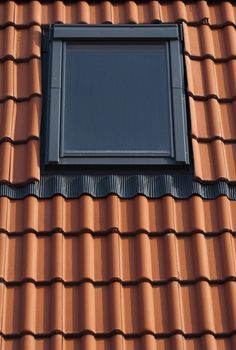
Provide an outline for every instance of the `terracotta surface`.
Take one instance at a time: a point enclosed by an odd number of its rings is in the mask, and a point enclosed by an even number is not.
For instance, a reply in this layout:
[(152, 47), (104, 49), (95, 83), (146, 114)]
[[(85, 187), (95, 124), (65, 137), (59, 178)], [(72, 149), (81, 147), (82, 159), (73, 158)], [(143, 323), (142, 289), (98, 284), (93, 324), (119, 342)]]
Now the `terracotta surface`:
[(225, 143), (220, 140), (216, 140), (208, 142), (198, 142), (195, 138), (192, 141), (193, 148), (195, 169), (195, 173), (198, 178), (206, 180), (227, 179), (235, 179), (236, 175), (236, 157), (235, 159), (236, 151), (236, 143)]
[[(213, 200), (203, 200), (195, 195), (184, 202), (167, 196), (158, 200), (151, 200), (141, 196), (126, 201), (113, 195), (103, 199), (93, 199), (88, 195), (75, 200), (66, 200), (59, 196), (49, 200), (38, 200), (33, 197), (13, 201), (4, 197), (0, 197), (0, 309), (2, 313), (1, 330), (5, 338), (1, 338), (3, 349), (19, 348), (74, 349), (80, 346), (86, 349), (174, 349), (179, 350), (203, 348), (208, 349), (234, 349), (236, 320), (235, 278), (236, 272), (235, 210), (236, 202), (223, 197)], [(82, 336), (84, 332), (91, 335)]]
[(115, 331), (129, 335), (142, 334), (143, 332), (169, 334), (180, 331), (184, 334), (200, 334), (204, 332), (230, 335), (236, 328), (236, 302), (235, 298), (236, 288), (236, 282), (230, 281), (220, 284), (211, 285), (205, 281), (182, 285), (176, 281), (172, 281), (164, 285), (153, 285), (149, 282), (140, 282), (134, 285), (123, 285), (119, 282), (97, 285), (85, 281), (79, 285), (64, 286), (62, 282), (55, 282), (51, 285), (36, 286), (30, 282), (26, 282), (22, 285), (16, 286), (0, 286), (2, 317), (2, 332), (7, 336), (24, 332), (47, 335), (58, 330), (63, 333), (74, 334), (87, 331), (92, 333), (109, 334)]
[(32, 335), (25, 335), (20, 339), (2, 339), (2, 345), (4, 350), (20, 349), (31, 350), (49, 350), (53, 349), (62, 350), (66, 349), (71, 350), (79, 349), (100, 350), (118, 350), (122, 349), (127, 350), (176, 350), (183, 349), (183, 343), (186, 349), (191, 350), (201, 349), (208, 350), (216, 349), (227, 350), (234, 350), (236, 345), (236, 336), (234, 335), (226, 339), (216, 338), (212, 335), (203, 335), (199, 338), (187, 339), (179, 334), (174, 335), (170, 337), (165, 337), (162, 339), (156, 339), (153, 335), (149, 334), (144, 335), (137, 339), (132, 337), (126, 338), (119, 334), (106, 338), (97, 337), (96, 339), (91, 335), (85, 335), (76, 339), (71, 339), (65, 338), (61, 335), (57, 334), (50, 337), (40, 338), (35, 339)]
[(188, 86), (189, 94), (194, 97), (198, 99), (207, 99), (210, 97), (214, 97), (218, 100), (222, 102), (229, 102), (235, 98), (236, 84), (235, 82), (236, 78), (236, 60), (234, 59), (227, 62), (220, 63), (216, 63), (211, 59), (206, 58), (206, 59), (198, 61), (192, 60), (186, 55), (185, 59), (188, 77)]
[(10, 142), (6, 142), (0, 143), (0, 165), (1, 163), (0, 172), (0, 181), (8, 182), (9, 181), (23, 184), (28, 179), (27, 181), (38, 179), (40, 174), (39, 153), (39, 144), (38, 140), (30, 140), (20, 144), (14, 144)]
[(186, 200), (176, 200), (170, 196), (166, 196), (160, 199), (148, 199), (143, 196), (138, 196), (133, 199), (120, 199), (116, 196), (111, 196), (101, 199), (93, 199), (89, 196), (84, 195), (78, 199), (65, 200), (62, 196), (56, 196), (51, 199), (39, 200), (31, 195), (22, 200), (10, 200), (5, 197), (0, 197), (0, 231), (5, 232), (10, 235), (15, 234), (17, 235), (26, 232), (33, 232), (41, 234), (49, 234), (58, 230), (63, 232), (67, 235), (72, 233), (78, 236), (78, 233), (87, 232), (103, 234), (110, 232), (118, 232), (122, 235), (138, 234), (145, 231), (151, 235), (162, 234), (173, 232), (177, 235), (188, 235), (197, 232), (201, 232), (207, 235), (218, 234), (224, 231), (236, 232), (236, 201), (232, 201), (223, 196), (219, 197), (214, 200), (204, 200), (197, 196), (193, 196)]
[(2, 61), (6, 59), (13, 59), (19, 62), (22, 61), (28, 61), (34, 57), (40, 58), (41, 55), (40, 51), (41, 43), (41, 27), (37, 25), (27, 28), (23, 29), (16, 29), (16, 27), (10, 24), (0, 31), (0, 56)]
[(216, 62), (226, 62), (236, 57), (236, 45), (235, 40), (236, 30), (233, 25), (228, 25), (221, 28), (216, 27), (216, 28), (207, 25), (193, 26), (189, 26), (186, 24), (184, 24), (185, 46), (185, 53), (189, 55), (193, 59), (201, 59), (210, 58)]
[(40, 131), (41, 109), (41, 97), (31, 97), (28, 101), (17, 102), (12, 99), (8, 99), (4, 102), (0, 104), (0, 141), (6, 140), (10, 140), (16, 143), (25, 142), (30, 139), (38, 139)]
[(224, 1), (213, 4), (209, 3), (205, 0), (200, 0), (186, 4), (182, 0), (160, 2), (155, 0), (149, 2), (141, 3), (133, 1), (127, 1), (122, 4), (113, 4), (109, 1), (104, 1), (101, 3), (90, 3), (86, 1), (78, 1), (73, 4), (64, 4), (63, 1), (54, 1), (53, 4), (40, 4), (40, 1), (27, 1), (29, 4), (18, 4), (11, 0), (1, 4), (0, 11), (0, 21), (3, 25), (14, 23), (17, 25), (46, 24), (50, 22), (72, 23), (84, 23), (107, 22), (115, 23), (124, 22), (131, 22), (136, 23), (156, 21), (161, 22), (185, 21), (191, 24), (198, 24), (205, 22), (215, 26), (220, 26), (228, 24), (235, 24), (236, 14), (236, 5), (228, 1)]
[(236, 238), (229, 232), (216, 233), (208, 235), (198, 232), (183, 236), (175, 233), (169, 233), (163, 236), (158, 232), (154, 234), (140, 233), (133, 235), (118, 233), (95, 234), (86, 232), (75, 235), (60, 233), (58, 229), (56, 232), (49, 235), (45, 233), (36, 234), (32, 232), (14, 235), (2, 233), (0, 237), (0, 278), (7, 283), (22, 283), (27, 280), (33, 281), (38, 284), (49, 283), (58, 280), (67, 284), (74, 283), (78, 284), (86, 280), (96, 283), (108, 283), (117, 280), (123, 283), (138, 283), (142, 281), (148, 281), (152, 283), (166, 283), (171, 280), (175, 280), (181, 283), (194, 283), (198, 280), (216, 281), (215, 283), (233, 279), (236, 274), (236, 265), (235, 261), (236, 249)]
[(0, 102), (10, 98), (18, 101), (25, 100), (34, 95), (41, 95), (41, 76), (40, 78), (41, 71), (40, 60), (34, 58), (27, 62), (21, 63), (17, 63), (12, 60), (6, 60), (0, 64), (0, 73), (3, 79), (0, 85)]
[[(223, 195), (211, 201), (195, 196), (180, 201), (169, 196), (150, 200), (141, 195), (131, 199), (121, 199), (113, 194), (101, 200), (85, 195), (77, 199), (68, 199), (58, 196), (44, 200), (29, 196), (21, 200), (12, 200), (0, 196), (0, 349), (7, 350), (180, 350), (236, 350), (236, 239), (236, 203)], [(228, 1), (208, 2), (204, 0), (187, 3), (180, 1), (147, 1), (143, 3), (132, 1), (116, 3), (79, 1), (65, 4), (61, 1), (48, 2), (30, 1), (18, 3), (9, 0), (0, 3), (0, 151), (0, 181), (22, 185), (40, 179), (40, 155), (39, 138), (41, 118), (41, 25), (52, 23), (164, 23), (182, 22), (184, 29), (184, 48), (190, 110), (190, 119), (195, 177), (204, 181), (236, 180), (236, 129), (235, 125), (236, 101), (236, 46), (235, 42), (236, 4)]]
[(236, 136), (236, 126), (234, 121), (236, 112), (236, 101), (229, 102), (223, 103), (214, 98), (209, 98), (207, 101), (201, 100), (198, 101), (191, 97), (189, 99), (191, 115), (191, 120), (192, 136), (199, 141), (201, 140), (207, 142), (209, 142), (214, 139), (219, 138), (223, 141), (227, 141), (235, 142)]

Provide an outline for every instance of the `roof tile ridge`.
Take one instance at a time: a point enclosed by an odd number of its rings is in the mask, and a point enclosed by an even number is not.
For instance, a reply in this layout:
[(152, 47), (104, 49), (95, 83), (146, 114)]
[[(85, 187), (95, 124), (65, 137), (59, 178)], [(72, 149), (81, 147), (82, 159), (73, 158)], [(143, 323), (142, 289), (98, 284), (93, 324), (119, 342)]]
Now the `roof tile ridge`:
[[(200, 143), (213, 143), (215, 141), (220, 141), (224, 144), (235, 144), (236, 142), (236, 138), (227, 138), (227, 139), (221, 136), (215, 135), (216, 136), (206, 137), (202, 137), (196, 136), (196, 135), (192, 133), (191, 137), (195, 140)], [(1, 139), (0, 142), (1, 144)]]
[[(202, 282), (206, 282), (210, 286), (220, 286), (225, 285), (228, 283), (236, 283), (236, 275), (228, 276), (223, 278), (213, 279), (203, 276), (198, 277), (189, 279), (179, 279), (173, 276), (162, 280), (158, 279), (151, 280), (147, 278), (139, 278), (131, 280), (123, 280), (120, 278), (116, 278), (116, 277), (104, 280), (96, 280), (89, 278), (84, 278), (73, 280), (68, 281), (60, 277), (54, 277), (49, 279), (39, 280), (30, 277), (24, 278), (17, 280), (7, 280), (1, 276), (0, 281), (0, 286), (3, 285), (7, 288), (20, 287), (24, 286), (25, 284), (29, 284), (35, 286), (35, 288), (42, 287), (51, 287), (59, 284), (63, 286), (63, 288), (74, 287), (78, 287), (87, 284), (91, 285), (95, 288), (100, 287), (108, 287), (112, 285), (116, 285), (124, 288), (129, 287), (138, 287), (142, 284), (149, 285), (153, 288), (167, 286), (173, 283), (177, 284), (181, 287), (191, 286), (195, 286)], [(122, 293), (113, 293), (121, 297)], [(123, 317), (119, 319), (124, 321)]]

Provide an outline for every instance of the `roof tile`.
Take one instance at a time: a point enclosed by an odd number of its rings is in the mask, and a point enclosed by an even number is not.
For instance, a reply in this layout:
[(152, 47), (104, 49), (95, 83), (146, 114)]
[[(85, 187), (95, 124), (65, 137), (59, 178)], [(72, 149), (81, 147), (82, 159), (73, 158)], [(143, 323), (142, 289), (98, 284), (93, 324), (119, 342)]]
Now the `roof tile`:
[(7, 182), (11, 182), (15, 183), (20, 184), (24, 183), (27, 178), (29, 181), (38, 180), (40, 175), (39, 156), (39, 144), (38, 140), (31, 140), (24, 144), (19, 144), (15, 145), (9, 142), (0, 143), (0, 165), (1, 163), (0, 172), (0, 181)]
[(119, 350), (123, 348), (126, 350), (176, 350), (183, 349), (183, 345), (189, 350), (203, 349), (206, 350), (213, 350), (217, 349), (224, 350), (234, 350), (236, 345), (236, 336), (234, 335), (223, 339), (214, 337), (213, 335), (208, 334), (197, 337), (190, 337), (186, 338), (179, 334), (174, 335), (162, 338), (156, 338), (150, 334), (143, 335), (138, 338), (133, 337), (125, 338), (120, 333), (106, 338), (97, 337), (93, 335), (89, 334), (79, 337), (64, 337), (60, 334), (57, 334), (50, 337), (36, 338), (31, 335), (25, 335), (20, 338), (7, 339), (2, 338), (3, 350), (10, 350), (14, 349), (23, 350), (29, 350), (33, 349), (42, 350), (49, 350), (53, 349), (62, 350), (66, 349), (71, 350), (77, 349), (102, 350)]
[(17, 143), (21, 142), (26, 141), (33, 138), (38, 139), (39, 137), (41, 117), (41, 98), (36, 96), (37, 97), (33, 97), (29, 100), (21, 102), (17, 102), (12, 99), (9, 99), (2, 103), (0, 103), (0, 141), (9, 140)]
[(202, 60), (205, 58), (210, 58), (216, 61), (227, 61), (233, 58), (236, 58), (236, 45), (235, 41), (236, 29), (235, 27), (231, 25), (220, 28), (212, 28), (208, 25), (192, 26), (188, 26), (184, 23), (185, 52), (192, 58)]
[(0, 72), (2, 79), (0, 86), (0, 102), (10, 98), (18, 100), (25, 100), (33, 95), (41, 96), (41, 64), (39, 59), (32, 59), (28, 62), (24, 63), (16, 63), (12, 60), (7, 60), (0, 64)]
[(220, 140), (216, 140), (209, 143), (205, 143), (199, 142), (194, 139), (192, 140), (193, 148), (194, 159), (195, 173), (196, 177), (203, 180), (210, 181), (220, 179), (225, 179), (231, 181), (236, 181), (236, 164), (235, 160), (236, 148), (236, 143), (225, 143)]
[(236, 95), (236, 61), (234, 58), (228, 62), (222, 63), (216, 63), (209, 59), (205, 59), (200, 61), (192, 60), (187, 56), (185, 56), (186, 66), (188, 74), (188, 90), (190, 95), (196, 98), (201, 98), (201, 100), (207, 99), (210, 97), (214, 97), (222, 101), (230, 101), (236, 98), (235, 93)]
[[(201, 232), (206, 234), (219, 233), (225, 231), (236, 232), (236, 219), (234, 212), (236, 209), (236, 202), (228, 199), (224, 196), (221, 196), (216, 199), (212, 200), (203, 199), (197, 196), (193, 196), (186, 200), (179, 200), (169, 196), (158, 199), (148, 199), (143, 196), (138, 196), (133, 199), (120, 199), (116, 196), (111, 195), (105, 198), (98, 199), (94, 199), (87, 195), (83, 195), (78, 199), (65, 199), (61, 196), (56, 196), (51, 199), (38, 199), (32, 196), (28, 196), (23, 200), (11, 200), (5, 197), (0, 197), (0, 232), (6, 232), (10, 234), (20, 234), (24, 232), (36, 232), (41, 234), (50, 233), (54, 231), (63, 231), (66, 235), (71, 233), (76, 234), (84, 232), (92, 232), (101, 233), (119, 231), (122, 235), (131, 234), (137, 234), (141, 232), (146, 232), (152, 235), (173, 232), (177, 234), (190, 234), (196, 232)], [(142, 211), (146, 212), (146, 216), (143, 220), (138, 214)], [(111, 214), (116, 212), (116, 216)]]
[(57, 0), (52, 3), (42, 3), (36, 1), (28, 1), (27, 4), (18, 3), (14, 1), (8, 1), (1, 4), (0, 11), (0, 22), (2, 26), (14, 23), (19, 26), (28, 26), (34, 24), (63, 23), (86, 23), (90, 24), (99, 23), (149, 23), (154, 21), (165, 22), (185, 21), (190, 24), (199, 24), (208, 22), (212, 25), (219, 26), (236, 23), (236, 12), (235, 5), (228, 1), (222, 1), (222, 4), (212, 3), (208, 4), (206, 0), (199, 0), (194, 3), (186, 3), (180, 0), (172, 2), (161, 2), (154, 0), (146, 3), (144, 2), (126, 1), (126, 3), (115, 4), (110, 1), (104, 1), (102, 4), (98, 3), (90, 3), (87, 1), (82, 1), (72, 4)]
[(170, 280), (187, 281), (196, 281), (200, 279), (219, 281), (223, 281), (234, 278), (236, 274), (236, 263), (234, 258), (236, 254), (236, 239), (231, 233), (226, 232), (216, 236), (206, 236), (200, 232), (187, 236), (181, 236), (172, 233), (162, 236), (149, 235), (145, 233), (129, 236), (117, 233), (110, 233), (103, 236), (90, 233), (84, 233), (74, 236), (67, 235), (57, 232), (49, 236), (38, 236), (34, 233), (27, 233), (22, 236), (11, 236), (1, 233), (0, 238), (0, 279), (8, 283), (18, 283), (30, 280), (36, 283), (49, 283), (55, 280), (61, 280), (65, 283), (80, 283), (86, 279), (96, 283), (118, 280), (124, 283), (132, 283), (145, 280), (155, 283), (166, 283)]
[[(236, 286), (235, 282), (236, 268), (235, 218), (236, 202), (221, 196), (214, 200), (204, 200), (195, 195), (184, 201), (167, 196), (156, 200), (140, 196), (129, 200), (113, 195), (99, 200), (86, 195), (76, 199), (65, 199), (58, 195), (46, 200), (29, 196), (22, 200), (12, 200), (0, 196), (0, 347), (6, 350), (19, 349), (46, 349), (71, 350), (76, 348), (96, 350), (171, 350), (199, 349), (214, 350), (232, 350), (236, 348)], [(0, 3), (0, 67), (2, 79), (0, 86), (0, 181), (21, 185), (40, 178), (39, 143), (39, 130), (41, 114), (41, 64), (40, 60), (41, 26), (53, 23), (125, 23), (184, 22), (185, 51), (193, 144), (195, 175), (203, 181), (227, 180), (236, 181), (235, 147), (236, 131), (234, 127), (236, 79), (236, 47), (234, 42), (236, 22), (236, 4), (230, 1), (210, 2), (205, 0), (189, 1), (109, 2), (66, 1), (42, 2), (35, 0), (26, 2), (6, 1)]]
[(236, 101), (225, 103), (221, 103), (215, 99), (211, 98), (205, 101), (195, 100), (190, 96), (189, 96), (191, 120), (192, 136), (200, 140), (207, 142), (220, 137), (224, 141), (231, 141), (235, 142), (236, 138), (236, 127), (235, 123), (236, 105)]
[(227, 0), (228, 1), (222, 1), (219, 3), (213, 3), (209, 5), (210, 21), (209, 19), (210, 24), (217, 26), (217, 27), (228, 24), (234, 24), (235, 26), (236, 20), (236, 7), (235, 3)]
[(9, 58), (14, 59), (18, 61), (28, 60), (33, 57), (40, 58), (41, 54), (40, 52), (41, 46), (41, 27), (37, 25), (31, 27), (27, 29), (17, 29), (13, 26), (9, 25), (0, 31), (0, 60), (2, 61)]
[[(123, 285), (118, 282), (113, 282), (107, 285), (95, 285), (89, 282), (85, 282), (80, 285), (65, 286), (60, 282), (56, 282), (49, 286), (44, 285), (36, 287), (33, 283), (28, 282), (20, 286), (7, 286), (0, 284), (3, 295), (0, 302), (3, 306), (2, 331), (5, 336), (27, 332), (35, 334), (47, 334), (58, 331), (71, 334), (86, 332), (109, 334), (115, 330), (125, 334), (160, 333), (169, 334), (179, 331), (185, 334), (193, 334), (200, 335), (205, 332), (223, 334), (229, 334), (235, 330), (236, 324), (236, 307), (235, 303), (236, 283), (228, 281), (223, 284), (210, 285), (207, 281), (200, 281), (192, 285), (182, 285), (174, 281), (164, 285), (152, 285), (148, 282), (141, 282), (136, 285)], [(63, 304), (63, 309), (59, 306)], [(47, 317), (50, 313), (51, 317)]]

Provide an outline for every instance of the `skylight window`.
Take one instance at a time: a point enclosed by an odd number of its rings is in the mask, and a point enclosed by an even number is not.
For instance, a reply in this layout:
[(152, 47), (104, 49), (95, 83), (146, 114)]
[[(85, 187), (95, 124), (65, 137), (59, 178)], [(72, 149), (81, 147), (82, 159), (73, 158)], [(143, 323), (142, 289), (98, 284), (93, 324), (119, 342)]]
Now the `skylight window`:
[(187, 132), (183, 80), (182, 58), (180, 46), (179, 29), (177, 25), (123, 26), (112, 26), (108, 25), (96, 26), (79, 25), (75, 26), (55, 25), (49, 31), (49, 77), (48, 98), (46, 164), (70, 165), (79, 165), (92, 164), (96, 165), (155, 164), (188, 164)]

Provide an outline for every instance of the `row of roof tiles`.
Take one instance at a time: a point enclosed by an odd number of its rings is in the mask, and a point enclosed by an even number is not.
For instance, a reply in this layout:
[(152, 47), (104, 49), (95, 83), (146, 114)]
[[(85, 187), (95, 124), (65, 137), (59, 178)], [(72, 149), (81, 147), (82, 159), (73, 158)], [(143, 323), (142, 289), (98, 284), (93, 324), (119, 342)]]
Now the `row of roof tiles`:
[(78, 1), (72, 4), (65, 1), (57, 0), (52, 3), (36, 1), (35, 0), (24, 3), (19, 3), (10, 0), (0, 3), (0, 20), (1, 26), (12, 24), (24, 26), (34, 24), (38, 24), (42, 25), (50, 23), (85, 23), (89, 24), (100, 23), (136, 23), (167, 22), (184, 21), (191, 24), (208, 23), (217, 27), (226, 24), (236, 24), (236, 6), (234, 2), (229, 1), (215, 2), (210, 3), (206, 0), (200, 0), (193, 2), (187, 2), (181, 0), (173, 1), (160, 1), (154, 0), (146, 2), (126, 1), (123, 3), (114, 3), (110, 1), (104, 1), (95, 3), (87, 1)]
[(27, 281), (32, 281), (38, 285), (58, 281), (68, 284), (82, 283), (87, 280), (96, 283), (108, 284), (116, 280), (125, 284), (129, 283), (133, 284), (145, 280), (155, 284), (165, 284), (172, 279), (184, 283), (192, 283), (198, 280), (208, 280), (209, 282), (224, 281), (236, 278), (236, 238), (228, 231), (217, 236), (209, 237), (197, 232), (191, 236), (179, 237), (172, 233), (161, 236), (150, 237), (145, 233), (140, 233), (135, 236), (126, 236), (114, 233), (102, 236), (97, 236), (90, 233), (85, 233), (75, 236), (65, 236), (61, 233), (54, 233), (49, 236), (37, 236), (33, 233), (27, 233), (22, 236), (9, 236), (3, 233), (0, 234), (0, 280), (5, 281), (6, 285), (23, 283)]
[(119, 282), (113, 282), (107, 285), (95, 285), (89, 281), (79, 285), (66, 286), (60, 282), (56, 282), (51, 285), (35, 286), (31, 281), (19, 286), (6, 286), (1, 282), (0, 287), (1, 333), (6, 336), (20, 335), (25, 332), (35, 334), (41, 334), (48, 335), (54, 332), (73, 334), (87, 332), (109, 335), (113, 332), (119, 332), (128, 335), (140, 335), (145, 333), (158, 334), (170, 334), (178, 332), (187, 335), (199, 335), (205, 333), (230, 335), (236, 331), (236, 282), (230, 281), (220, 284), (210, 284), (204, 280), (193, 284), (180, 285), (176, 280), (164, 285), (152, 285), (148, 282), (141, 282), (136, 285), (123, 285)]
[[(195, 175), (199, 180), (212, 181), (220, 179), (232, 181), (236, 182), (236, 143), (225, 143), (220, 140), (215, 140), (209, 143), (199, 142), (194, 138), (192, 142), (194, 158)], [(0, 143), (0, 181), (9, 183), (23, 184), (26, 182), (38, 180), (40, 179), (40, 159), (39, 154), (40, 152), (39, 141), (31, 139), (27, 143), (14, 145), (10, 142), (4, 142)]]
[[(200, 142), (193, 137), (192, 142), (194, 158), (195, 176), (200, 179), (210, 181), (220, 179), (232, 181), (236, 181), (236, 157), (235, 159), (236, 145), (235, 140), (231, 140), (228, 144), (220, 140), (214, 140), (210, 142)], [(40, 178), (40, 151), (39, 140), (34, 135), (30, 135), (28, 141), (18, 144), (14, 144), (11, 142), (7, 141), (0, 143), (0, 161), (2, 166), (0, 168), (0, 181), (22, 184), (25, 182), (37, 180)], [(36, 120), (27, 126), (31, 131), (34, 127), (38, 131), (39, 124), (39, 120), (31, 119)], [(23, 128), (18, 130), (21, 135), (26, 130), (22, 131)], [(11, 127), (12, 133), (15, 128), (12, 124)], [(34, 106), (35, 113), (38, 113), (37, 108)], [(6, 130), (8, 125), (4, 125)], [(31, 108), (30, 103), (27, 107)], [(2, 141), (7, 138), (6, 135)], [(25, 119), (29, 119), (27, 115)], [(20, 162), (20, 159), (25, 161)]]
[[(228, 103), (221, 103), (212, 97), (206, 101), (197, 101), (190, 96), (189, 99), (190, 103), (192, 136), (200, 141), (202, 140), (210, 142), (214, 139), (219, 138), (226, 142), (232, 141), (236, 141), (236, 126), (234, 121), (236, 110), (236, 100)], [(26, 101), (21, 102), (17, 102), (12, 99), (9, 99), (2, 103), (0, 103), (0, 141), (8, 140), (17, 143), (25, 142), (30, 139), (39, 139), (41, 116), (41, 97), (35, 96)]]
[(75, 350), (79, 349), (100, 350), (182, 350), (196, 350), (200, 349), (209, 350), (235, 350), (236, 346), (236, 335), (223, 338), (216, 338), (212, 335), (208, 334), (197, 337), (190, 337), (186, 338), (179, 334), (174, 335), (162, 338), (155, 337), (149, 334), (144, 335), (137, 338), (130, 337), (126, 339), (123, 335), (117, 334), (110, 337), (96, 337), (90, 334), (84, 335), (78, 338), (68, 337), (63, 337), (63, 335), (57, 334), (50, 337), (42, 337), (36, 338), (32, 335), (25, 335), (20, 338), (14, 338), (10, 339), (1, 337), (0, 340), (1, 350), (49, 350), (53, 349), (62, 350)]
[[(192, 141), (194, 157), (195, 175), (199, 180), (213, 181), (219, 179), (232, 181), (236, 181), (236, 160), (235, 156), (236, 152), (236, 143), (225, 143), (220, 140), (215, 140), (209, 143), (198, 142), (197, 140), (193, 139)], [(0, 161), (1, 165), (0, 170), (0, 181), (21, 184), (31, 181), (39, 180), (40, 174), (39, 141), (32, 139), (26, 142), (28, 143), (14, 145), (10, 142), (4, 142), (0, 143)]]
[(56, 196), (51, 199), (38, 199), (32, 196), (28, 196), (23, 200), (11, 200), (5, 197), (0, 197), (0, 231), (12, 234), (21, 234), (25, 232), (35, 232), (39, 234), (43, 234), (50, 233), (54, 231), (63, 231), (66, 235), (72, 233), (76, 234), (84, 232), (107, 233), (111, 231), (119, 231), (122, 235), (129, 234), (136, 234), (140, 232), (146, 232), (153, 236), (167, 232), (173, 232), (177, 234), (184, 234), (188, 235), (195, 232), (201, 232), (207, 235), (211, 234), (216, 235), (224, 231), (236, 232), (236, 201), (232, 201), (223, 195), (214, 200), (203, 199), (197, 196), (193, 196), (185, 200), (178, 200), (170, 196), (166, 196), (159, 199), (148, 199), (143, 196), (137, 196), (133, 199), (119, 199), (116, 195), (111, 195), (105, 198), (99, 199), (94, 199), (86, 194), (78, 199), (65, 199), (61, 196)]
[[(212, 28), (208, 25), (190, 26), (183, 23), (185, 41), (185, 45), (184, 49), (186, 54), (187, 54), (193, 59), (198, 59), (202, 60), (206, 58), (210, 58), (215, 61), (227, 61), (236, 57), (235, 29), (235, 26), (231, 25), (220, 28)], [(40, 58), (41, 54), (40, 52), (41, 42), (41, 27), (38, 25), (33, 25), (28, 28), (22, 29), (17, 29), (14, 25), (9, 25), (1, 30), (0, 31), (0, 59), (2, 60), (10, 58), (19, 61), (26, 61), (34, 57)]]
[[(236, 59), (231, 59), (229, 62), (217, 63), (208, 58), (201, 61), (193, 60), (186, 56), (185, 59), (187, 71), (188, 89), (188, 93), (196, 99), (205, 100), (213, 97), (222, 102), (229, 102), (236, 99)], [(0, 101), (2, 102), (7, 99), (11, 98), (18, 101), (25, 100), (34, 95), (41, 96), (41, 64), (40, 60), (36, 58), (33, 58), (27, 62), (21, 63), (16, 63), (12, 60), (7, 60), (1, 63), (0, 64), (0, 73), (3, 78), (2, 82), (0, 85)]]

